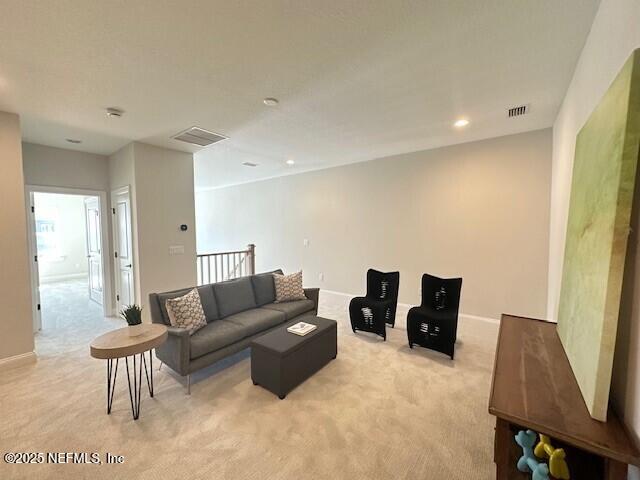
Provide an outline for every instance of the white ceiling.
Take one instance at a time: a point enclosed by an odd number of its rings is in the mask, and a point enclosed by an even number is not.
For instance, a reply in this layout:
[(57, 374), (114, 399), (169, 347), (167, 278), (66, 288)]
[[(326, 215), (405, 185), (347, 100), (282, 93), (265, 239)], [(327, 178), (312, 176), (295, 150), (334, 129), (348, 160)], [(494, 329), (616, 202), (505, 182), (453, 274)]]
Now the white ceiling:
[[(132, 140), (184, 150), (186, 146), (168, 137), (194, 124), (231, 138), (196, 154), (196, 187), (213, 187), (552, 126), (598, 5), (599, 0), (377, 0), (277, 0), (246, 2), (223, 1), (91, 0), (59, 0), (52, 2), (0, 1), (0, 110), (20, 113), (25, 141), (108, 155)], [(530, 102), (531, 114), (518, 119), (506, 119), (506, 107)], [(127, 112), (122, 119), (107, 119), (104, 108), (118, 106)], [(473, 122), (461, 132), (452, 128), (451, 123), (462, 115)], [(261, 99), (270, 96), (280, 99), (279, 107), (265, 107)], [(64, 138), (81, 138), (82, 145), (72, 146)], [(241, 166), (245, 160), (260, 164), (254, 168)], [(294, 168), (283, 164), (289, 158), (296, 160)]]

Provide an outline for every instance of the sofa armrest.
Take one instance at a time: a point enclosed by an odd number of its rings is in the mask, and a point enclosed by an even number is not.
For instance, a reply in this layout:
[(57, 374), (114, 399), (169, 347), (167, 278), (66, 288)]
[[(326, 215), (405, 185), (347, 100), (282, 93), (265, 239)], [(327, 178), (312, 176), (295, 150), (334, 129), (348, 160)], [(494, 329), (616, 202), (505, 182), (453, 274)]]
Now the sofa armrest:
[(167, 326), (168, 338), (163, 344), (156, 348), (156, 356), (164, 363), (181, 375), (187, 375), (191, 372), (189, 371), (190, 355), (190, 336), (188, 330), (179, 327)]
[(163, 318), (162, 311), (160, 307), (160, 303), (158, 299), (158, 294), (154, 293), (149, 293), (149, 310), (151, 315), (151, 319), (152, 323), (163, 324), (167, 325)]
[(171, 336), (184, 337), (189, 338), (189, 333), (187, 329), (186, 328), (171, 326), (167, 326), (167, 330), (169, 335)]
[(318, 288), (304, 288), (304, 292), (306, 297), (314, 302), (314, 312), (317, 316), (318, 309), (319, 297), (319, 293), (320, 289)]

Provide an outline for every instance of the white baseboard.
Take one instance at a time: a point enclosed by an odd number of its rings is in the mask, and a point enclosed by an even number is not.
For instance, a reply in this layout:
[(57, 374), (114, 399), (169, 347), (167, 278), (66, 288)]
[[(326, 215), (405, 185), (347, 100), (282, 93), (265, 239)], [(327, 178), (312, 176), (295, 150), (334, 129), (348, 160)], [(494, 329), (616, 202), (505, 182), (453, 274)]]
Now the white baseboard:
[(34, 351), (0, 359), (0, 370), (8, 369), (33, 363), (37, 362), (37, 357)]
[[(321, 293), (325, 298), (328, 297), (328, 301), (332, 304), (336, 305), (345, 304), (347, 307), (350, 299), (358, 295), (329, 290), (321, 289)], [(459, 312), (459, 317), (468, 320), (481, 321), (499, 325), (499, 319), (498, 319)], [(408, 304), (399, 302), (397, 305), (397, 316), (406, 317), (406, 312), (415, 305)]]
[(459, 316), (465, 318), (469, 320), (481, 321), (499, 325), (500, 324), (500, 320), (495, 318), (480, 316), (468, 314), (460, 313)]
[(40, 279), (40, 283), (50, 283), (61, 282), (74, 279), (87, 278), (88, 280), (88, 273), (84, 272), (85, 273), (81, 273), (65, 274), (60, 275), (42, 276)]

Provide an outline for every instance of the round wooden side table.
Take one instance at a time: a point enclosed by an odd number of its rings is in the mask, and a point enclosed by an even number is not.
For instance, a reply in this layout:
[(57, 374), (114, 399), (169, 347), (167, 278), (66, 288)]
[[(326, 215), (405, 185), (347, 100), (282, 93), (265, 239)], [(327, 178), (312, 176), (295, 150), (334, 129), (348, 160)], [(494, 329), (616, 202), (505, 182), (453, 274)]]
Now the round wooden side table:
[[(124, 358), (126, 364), (130, 401), (134, 420), (139, 419), (140, 409), (140, 399), (142, 380), (142, 371), (143, 363), (150, 396), (153, 397), (153, 367), (152, 363), (153, 349), (159, 346), (166, 341), (168, 334), (166, 326), (158, 324), (144, 324), (143, 332), (136, 336), (129, 336), (129, 327), (121, 328), (104, 334), (94, 339), (90, 346), (91, 356), (95, 358), (107, 360), (107, 413), (110, 414), (113, 401), (113, 396), (117, 374), (119, 359)], [(131, 379), (129, 361), (129, 356), (133, 357), (133, 383)], [(145, 352), (149, 352), (149, 369), (145, 356)]]

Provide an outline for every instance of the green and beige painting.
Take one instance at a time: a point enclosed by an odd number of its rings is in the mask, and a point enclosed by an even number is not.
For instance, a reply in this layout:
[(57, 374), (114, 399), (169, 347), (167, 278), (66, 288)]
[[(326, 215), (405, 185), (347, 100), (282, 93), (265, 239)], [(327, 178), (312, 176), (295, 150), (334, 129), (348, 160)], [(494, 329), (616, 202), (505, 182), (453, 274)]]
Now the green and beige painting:
[(597, 420), (606, 421), (623, 277), (640, 142), (640, 48), (631, 55), (577, 136), (558, 319), (558, 333), (591, 416)]

